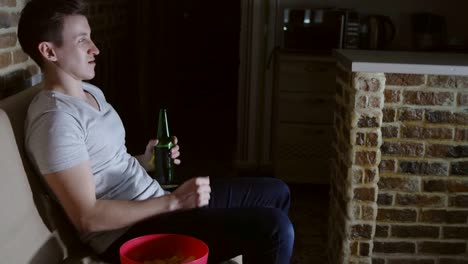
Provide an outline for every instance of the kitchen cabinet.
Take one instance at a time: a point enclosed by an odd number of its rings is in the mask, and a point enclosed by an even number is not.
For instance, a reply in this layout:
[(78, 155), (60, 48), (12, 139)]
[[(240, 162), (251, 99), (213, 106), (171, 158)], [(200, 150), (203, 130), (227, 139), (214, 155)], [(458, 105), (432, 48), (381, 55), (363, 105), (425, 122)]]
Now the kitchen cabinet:
[(274, 76), (274, 82), (273, 143), (273, 164), (275, 176), (288, 182), (295, 183), (310, 183), (325, 184), (329, 183), (330, 168), (332, 147), (334, 102), (336, 70), (335, 60), (331, 55), (301, 54), (284, 52), (280, 51), (276, 54)]

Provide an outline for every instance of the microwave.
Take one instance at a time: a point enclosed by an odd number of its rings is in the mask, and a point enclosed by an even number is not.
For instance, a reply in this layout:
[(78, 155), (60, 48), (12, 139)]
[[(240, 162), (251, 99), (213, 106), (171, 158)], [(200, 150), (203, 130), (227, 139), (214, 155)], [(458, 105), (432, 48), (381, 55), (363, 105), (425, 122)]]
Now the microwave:
[(330, 51), (334, 49), (348, 49), (359, 48), (360, 26), (359, 14), (353, 10), (328, 8), (330, 9), (286, 8), (283, 11), (282, 29), (280, 29), (282, 33), (281, 48), (291, 50)]

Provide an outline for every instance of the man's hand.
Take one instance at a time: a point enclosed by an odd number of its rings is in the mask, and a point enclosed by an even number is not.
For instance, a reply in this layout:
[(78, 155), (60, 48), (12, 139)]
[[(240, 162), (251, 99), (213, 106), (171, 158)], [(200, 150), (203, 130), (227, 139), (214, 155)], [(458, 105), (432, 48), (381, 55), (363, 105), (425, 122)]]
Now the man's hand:
[(171, 210), (186, 209), (190, 209), (205, 206), (209, 204), (211, 190), (209, 177), (197, 177), (189, 180), (185, 182), (181, 185), (174, 191), (169, 195), (173, 195), (175, 198), (173, 203), (171, 206)]
[[(150, 139), (145, 149), (145, 153), (141, 155), (136, 156), (136, 157), (140, 164), (144, 167), (146, 171), (152, 171), (155, 169), (154, 166), (154, 162), (150, 162), (152, 158), (154, 149), (155, 148), (153, 147), (157, 145), (158, 141), (157, 139)], [(182, 162), (179, 158), (180, 154), (180, 148), (178, 144), (177, 145), (178, 141), (177, 137), (173, 136), (172, 138), (173, 146), (170, 151), (170, 155), (173, 160), (174, 164), (178, 165)]]
[(180, 161), (182, 160), (178, 159), (180, 155), (180, 148), (178, 144), (178, 140), (176, 136), (173, 136), (172, 138), (173, 146), (170, 151), (170, 155), (174, 162), (174, 164), (178, 165), (182, 162)]

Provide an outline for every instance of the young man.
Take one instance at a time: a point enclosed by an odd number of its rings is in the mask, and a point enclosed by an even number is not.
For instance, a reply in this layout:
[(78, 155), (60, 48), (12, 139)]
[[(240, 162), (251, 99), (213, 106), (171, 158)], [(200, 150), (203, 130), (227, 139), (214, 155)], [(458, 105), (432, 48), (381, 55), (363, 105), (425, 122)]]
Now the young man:
[[(22, 11), (18, 27), (18, 38), (23, 49), (41, 68), (44, 75), (43, 90), (31, 101), (25, 125), (26, 131), (25, 144), (31, 160), (51, 191), (52, 196), (59, 202), (76, 228), (83, 242), (89, 244), (103, 259), (113, 263), (119, 263), (119, 245), (132, 238), (150, 233), (179, 233), (194, 236), (206, 242), (210, 249), (210, 263), (230, 258), (239, 254), (243, 255), (245, 263), (289, 263), (292, 252), (294, 236), (292, 225), (287, 215), (290, 203), (289, 189), (282, 181), (269, 178), (242, 178), (210, 181), (209, 177), (195, 177), (182, 184), (172, 193), (163, 190), (159, 184), (147, 174), (145, 168), (156, 140), (149, 142), (143, 155), (134, 157), (126, 152), (124, 127), (116, 112), (106, 101), (102, 92), (96, 87), (82, 81), (94, 78), (95, 57), (100, 53), (91, 38), (91, 32), (86, 16), (86, 4), (81, 0), (30, 0)], [(174, 138), (175, 145), (169, 154), (176, 164), (180, 163), (178, 140)]]

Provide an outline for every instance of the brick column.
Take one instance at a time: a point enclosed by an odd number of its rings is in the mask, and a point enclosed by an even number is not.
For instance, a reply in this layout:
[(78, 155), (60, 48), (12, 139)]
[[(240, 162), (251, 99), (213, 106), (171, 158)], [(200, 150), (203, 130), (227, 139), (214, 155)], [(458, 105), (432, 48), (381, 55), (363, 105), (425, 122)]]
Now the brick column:
[(383, 73), (350, 73), (345, 71), (342, 66), (338, 65), (335, 123), (335, 139), (333, 147), (336, 154), (333, 163), (332, 168), (329, 228), (329, 263), (357, 263), (362, 264), (371, 263), (372, 242), (375, 231), (375, 222), (377, 213), (378, 173), (378, 166), (380, 162), (380, 147), (382, 143), (381, 127), (382, 123), (382, 110), (384, 102), (384, 93), (385, 77)]
[(335, 122), (336, 129), (334, 146), (335, 156), (331, 183), (329, 233), (329, 263), (384, 264), (407, 264), (414, 263), (439, 264), (468, 263), (468, 88), (468, 76), (452, 76), (411, 74), (346, 72), (339, 64), (338, 68)]

